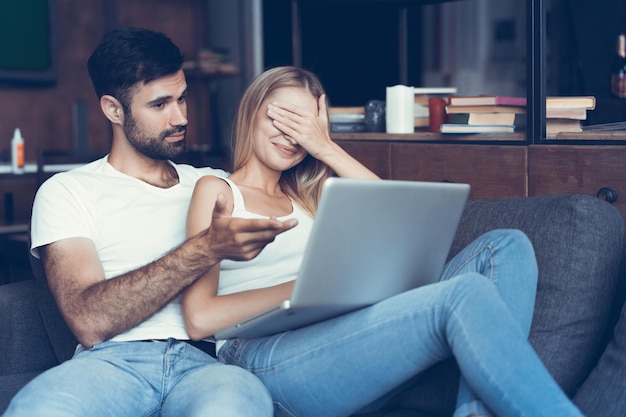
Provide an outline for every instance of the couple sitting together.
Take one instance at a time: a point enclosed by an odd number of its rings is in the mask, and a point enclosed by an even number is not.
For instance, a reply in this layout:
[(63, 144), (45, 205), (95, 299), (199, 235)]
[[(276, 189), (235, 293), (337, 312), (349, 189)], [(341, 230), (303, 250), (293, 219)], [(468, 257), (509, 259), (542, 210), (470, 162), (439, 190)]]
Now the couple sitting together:
[(136, 28), (119, 28), (107, 33), (90, 58), (87, 66), (104, 115), (111, 123), (114, 138), (108, 156), (47, 180), (38, 191), (33, 209), (31, 250), (43, 263), (51, 292), (67, 324), (79, 341), (73, 358), (37, 376), (14, 397), (4, 417), (120, 416), (345, 416), (375, 411), (427, 368), (451, 356), (456, 359), (462, 373), (455, 416), (582, 416), (559, 388), (527, 341), (535, 298), (537, 270), (533, 249), (525, 235), (515, 230), (497, 230), (481, 236), (446, 264), (439, 282), (399, 294), (364, 309), (306, 327), (261, 338), (218, 340), (214, 356), (203, 351), (198, 341), (210, 346), (215, 331), (289, 297), (316, 211), (322, 185), (331, 176), (374, 179), (378, 177), (329, 139), (328, 99), (316, 75), (297, 67), (274, 67), (257, 76), (243, 95), (236, 120), (233, 173), (172, 163), (185, 149), (188, 90), (179, 49), (163, 34)]

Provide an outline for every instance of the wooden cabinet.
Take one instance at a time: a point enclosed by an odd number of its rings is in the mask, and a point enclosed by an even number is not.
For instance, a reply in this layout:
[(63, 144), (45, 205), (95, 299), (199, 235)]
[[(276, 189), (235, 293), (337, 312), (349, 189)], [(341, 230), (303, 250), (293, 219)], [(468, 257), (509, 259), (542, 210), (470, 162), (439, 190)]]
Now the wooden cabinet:
[(462, 182), (471, 184), (470, 198), (517, 197), (527, 196), (527, 170), (528, 162), (526, 146), (439, 144), (408, 142), (341, 140), (337, 142), (352, 155), (383, 178), (406, 180)]
[(471, 185), (470, 199), (496, 197), (518, 197), (525, 196), (527, 192), (527, 148), (523, 146), (502, 146), (451, 144), (429, 144), (395, 143), (391, 145), (391, 155), (390, 178), (397, 179), (431, 181), (467, 182)]
[(472, 189), (469, 199), (518, 197), (557, 194), (588, 194), (605, 199), (618, 207), (626, 219), (626, 147), (617, 145), (536, 145), (468, 144), (458, 143), (450, 144), (414, 141), (402, 141), (384, 140), (336, 139), (338, 144), (383, 178), (407, 180), (464, 182), (470, 184)]
[(386, 141), (372, 141), (364, 142), (357, 140), (342, 140), (336, 142), (351, 155), (382, 178), (391, 178), (391, 143)]
[(580, 193), (594, 195), (607, 199), (617, 206), (626, 219), (626, 147), (622, 146), (587, 145), (532, 145), (528, 147), (529, 161), (528, 171), (529, 185), (529, 195), (564, 194), (571, 194)]

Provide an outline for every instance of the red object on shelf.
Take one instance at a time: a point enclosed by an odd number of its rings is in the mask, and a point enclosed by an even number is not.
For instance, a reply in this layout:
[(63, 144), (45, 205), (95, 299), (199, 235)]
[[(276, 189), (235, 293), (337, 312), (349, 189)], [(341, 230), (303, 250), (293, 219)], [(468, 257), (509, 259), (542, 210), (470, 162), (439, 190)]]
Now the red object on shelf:
[(446, 112), (445, 109), (446, 104), (446, 100), (440, 97), (432, 97), (428, 99), (429, 109), (429, 131), (435, 133), (439, 133), (440, 128), (441, 124), (445, 123)]

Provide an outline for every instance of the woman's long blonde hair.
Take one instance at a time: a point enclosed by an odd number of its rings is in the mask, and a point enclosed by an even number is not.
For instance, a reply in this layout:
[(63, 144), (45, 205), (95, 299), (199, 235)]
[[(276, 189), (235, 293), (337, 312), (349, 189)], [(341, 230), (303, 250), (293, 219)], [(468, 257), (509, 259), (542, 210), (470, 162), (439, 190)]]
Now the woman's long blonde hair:
[[(255, 79), (246, 90), (240, 103), (235, 126), (233, 161), (233, 167), (235, 171), (243, 166), (250, 158), (253, 152), (252, 143), (254, 121), (263, 101), (275, 90), (286, 87), (297, 87), (306, 89), (318, 100), (325, 92), (317, 76), (307, 70), (291, 66), (283, 66), (270, 69), (264, 72)], [(282, 173), (279, 183), (283, 192), (313, 216), (318, 205), (322, 185), (326, 179), (333, 174), (332, 170), (325, 164), (308, 154), (303, 161), (290, 169)]]

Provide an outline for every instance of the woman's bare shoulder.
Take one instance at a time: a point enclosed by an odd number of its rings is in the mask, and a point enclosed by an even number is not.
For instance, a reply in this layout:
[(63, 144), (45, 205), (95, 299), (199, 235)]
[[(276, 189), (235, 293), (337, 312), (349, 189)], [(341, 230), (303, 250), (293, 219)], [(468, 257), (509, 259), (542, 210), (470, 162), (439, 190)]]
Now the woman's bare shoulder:
[(208, 189), (212, 189), (220, 191), (229, 190), (230, 188), (229, 184), (224, 179), (224, 178), (212, 175), (206, 175), (199, 178), (196, 183), (195, 187), (198, 188)]
[(232, 190), (228, 182), (221, 177), (211, 175), (207, 175), (198, 179), (195, 186), (194, 193), (194, 197), (203, 201), (215, 201), (218, 194), (223, 194), (226, 199), (228, 207), (232, 207), (232, 203), (233, 199)]

